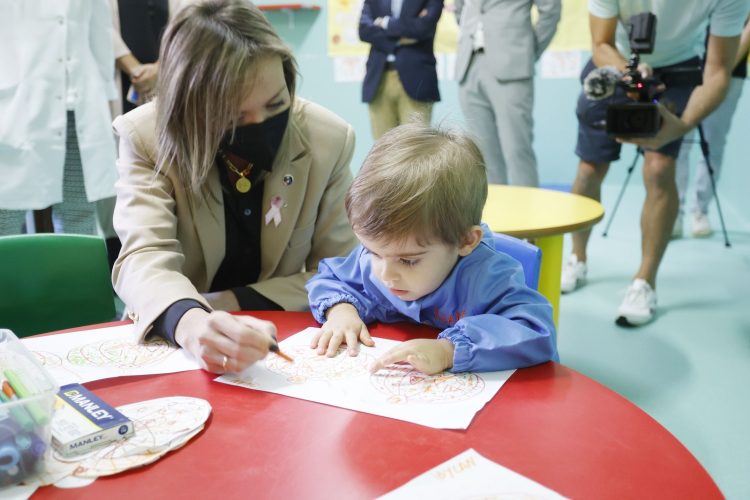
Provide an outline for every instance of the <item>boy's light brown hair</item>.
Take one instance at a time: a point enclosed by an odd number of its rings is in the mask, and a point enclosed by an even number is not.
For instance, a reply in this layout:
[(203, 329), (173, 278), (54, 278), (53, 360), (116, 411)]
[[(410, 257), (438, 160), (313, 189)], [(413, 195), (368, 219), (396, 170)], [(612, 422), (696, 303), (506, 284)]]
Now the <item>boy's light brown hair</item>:
[(451, 245), (459, 245), (471, 227), (480, 224), (483, 209), (487, 196), (487, 181), (485, 165), (479, 148), (466, 134), (454, 130), (434, 128), (415, 123), (394, 127), (381, 137), (371, 149), (348, 191), (345, 202), (350, 223), (357, 233), (367, 238), (397, 241), (414, 236), (420, 244), (442, 242)]

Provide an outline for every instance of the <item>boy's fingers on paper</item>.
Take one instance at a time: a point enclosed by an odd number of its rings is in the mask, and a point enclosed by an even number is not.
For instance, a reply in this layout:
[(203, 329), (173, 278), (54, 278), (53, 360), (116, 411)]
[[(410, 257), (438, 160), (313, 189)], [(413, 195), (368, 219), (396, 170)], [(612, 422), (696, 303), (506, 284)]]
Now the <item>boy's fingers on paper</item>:
[(324, 328), (320, 333), (317, 344), (317, 354), (321, 355), (325, 354), (326, 350), (332, 334), (332, 331)]
[(326, 351), (326, 357), (334, 357), (337, 352), (339, 347), (344, 339), (344, 332), (340, 331), (337, 331), (332, 334), (330, 339), (328, 343), (328, 347)]
[(351, 356), (357, 356), (359, 351), (359, 344), (358, 331), (352, 328), (350, 328), (345, 331), (345, 340), (348, 347), (348, 354)]
[(365, 345), (369, 347), (374, 347), (375, 343), (372, 339), (368, 330), (367, 326), (363, 324), (360, 331), (359, 338), (361, 342)]
[(310, 347), (314, 349), (318, 347), (318, 343), (324, 330), (320, 329), (313, 335), (310, 345)]
[(407, 357), (411, 352), (408, 348), (404, 348), (403, 345), (399, 345), (388, 351), (375, 361), (370, 371), (373, 373), (387, 366), (401, 361), (405, 361)]

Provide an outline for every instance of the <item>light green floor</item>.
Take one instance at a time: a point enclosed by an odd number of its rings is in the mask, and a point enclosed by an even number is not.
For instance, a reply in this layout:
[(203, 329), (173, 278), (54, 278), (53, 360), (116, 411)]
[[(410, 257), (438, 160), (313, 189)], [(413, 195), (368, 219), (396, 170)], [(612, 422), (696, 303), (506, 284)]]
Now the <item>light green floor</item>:
[[(604, 221), (594, 229), (589, 248), (589, 280), (586, 286), (561, 298), (559, 348), (562, 363), (593, 378), (621, 394), (659, 421), (693, 453), (717, 483), (726, 497), (732, 499), (750, 499), (750, 230), (730, 207), (724, 207), (732, 248), (724, 248), (714, 205), (710, 215), (716, 232), (712, 238), (702, 240), (685, 237), (670, 244), (660, 270), (657, 285), (659, 312), (656, 322), (637, 329), (623, 329), (614, 324), (615, 312), (638, 265), (640, 256), (639, 216), (644, 193), (641, 186), (631, 186), (627, 190), (607, 237), (601, 237)], [(619, 187), (604, 190), (604, 208), (611, 211)], [(565, 238), (565, 256), (569, 254), (570, 238)]]

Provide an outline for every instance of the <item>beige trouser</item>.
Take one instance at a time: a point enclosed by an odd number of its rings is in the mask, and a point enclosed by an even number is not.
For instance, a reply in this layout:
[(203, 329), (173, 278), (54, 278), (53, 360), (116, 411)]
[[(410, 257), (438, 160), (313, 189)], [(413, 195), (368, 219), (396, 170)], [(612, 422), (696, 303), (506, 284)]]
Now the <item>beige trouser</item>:
[(418, 121), (427, 125), (431, 123), (432, 102), (424, 102), (415, 100), (407, 95), (395, 70), (386, 70), (383, 76), (374, 99), (369, 105), (369, 111), (372, 133), (375, 140), (379, 139), (385, 132), (398, 125), (412, 121)]

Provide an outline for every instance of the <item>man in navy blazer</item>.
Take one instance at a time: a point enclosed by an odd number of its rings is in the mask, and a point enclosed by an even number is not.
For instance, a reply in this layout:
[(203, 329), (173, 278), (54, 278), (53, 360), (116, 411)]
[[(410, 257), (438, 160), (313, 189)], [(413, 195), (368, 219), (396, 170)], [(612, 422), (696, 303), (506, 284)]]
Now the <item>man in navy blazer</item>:
[(362, 91), (362, 101), (368, 103), (373, 136), (376, 140), (389, 129), (406, 122), (416, 113), (424, 123), (429, 124), (431, 119), (432, 104), (440, 100), (437, 80), (436, 61), (433, 50), (436, 27), (443, 10), (443, 0), (364, 0), (359, 25), (360, 40), (371, 44)]

